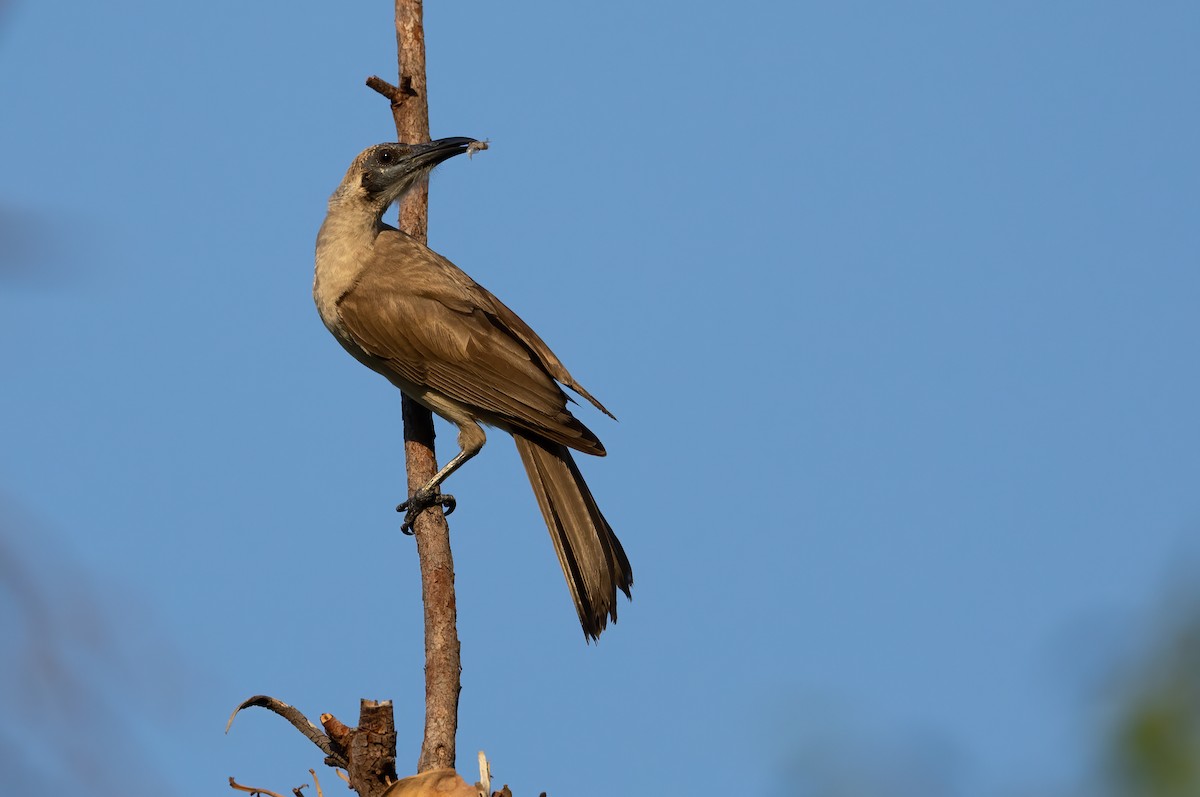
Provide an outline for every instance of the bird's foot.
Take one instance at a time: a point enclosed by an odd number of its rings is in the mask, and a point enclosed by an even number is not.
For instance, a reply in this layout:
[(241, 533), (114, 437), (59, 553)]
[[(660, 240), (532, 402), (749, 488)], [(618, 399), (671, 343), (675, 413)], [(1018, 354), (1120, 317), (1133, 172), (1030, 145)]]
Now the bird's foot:
[(452, 495), (442, 493), (437, 489), (422, 489), (414, 493), (409, 499), (396, 507), (396, 512), (406, 512), (405, 517), (400, 530), (407, 535), (413, 535), (413, 526), (416, 519), (425, 509), (440, 505), (447, 516), (453, 512), (456, 506), (456, 500)]

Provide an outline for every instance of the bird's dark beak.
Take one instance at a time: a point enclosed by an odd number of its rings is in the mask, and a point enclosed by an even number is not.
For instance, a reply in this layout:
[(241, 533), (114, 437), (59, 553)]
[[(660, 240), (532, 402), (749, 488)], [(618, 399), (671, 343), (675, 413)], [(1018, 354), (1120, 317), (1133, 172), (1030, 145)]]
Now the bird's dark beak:
[(455, 156), (466, 152), (475, 139), (460, 137), (451, 137), (420, 144), (413, 145), (407, 160), (417, 169), (431, 168)]

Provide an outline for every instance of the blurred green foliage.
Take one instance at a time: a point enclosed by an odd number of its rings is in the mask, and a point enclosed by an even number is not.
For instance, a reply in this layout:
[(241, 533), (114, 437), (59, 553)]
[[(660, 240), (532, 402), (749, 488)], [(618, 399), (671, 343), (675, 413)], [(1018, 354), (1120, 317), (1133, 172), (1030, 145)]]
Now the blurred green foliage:
[(1107, 773), (1115, 795), (1122, 797), (1200, 797), (1200, 605), (1193, 604), (1186, 616), (1158, 638), (1135, 665), (1127, 678), (1118, 706), (1115, 727), (1107, 749), (1111, 771)]

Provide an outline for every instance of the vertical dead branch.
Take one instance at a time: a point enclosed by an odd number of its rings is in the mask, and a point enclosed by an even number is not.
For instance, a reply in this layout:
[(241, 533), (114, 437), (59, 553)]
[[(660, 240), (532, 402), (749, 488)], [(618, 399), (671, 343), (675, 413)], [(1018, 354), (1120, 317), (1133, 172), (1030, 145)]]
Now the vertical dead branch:
[[(322, 714), (323, 734), (297, 710), (269, 696), (254, 696), (236, 708), (230, 719), (247, 706), (263, 706), (283, 716), (326, 753), (325, 764), (346, 768), (348, 783), (362, 797), (381, 797), (385, 794), (431, 793), (411, 790), (429, 782), (437, 785), (436, 793), (459, 796), (476, 794), (453, 770), (456, 754), (457, 707), (460, 689), (460, 644), (457, 636), (453, 562), (449, 542), (449, 527), (439, 505), (419, 513), (414, 525), (421, 574), (424, 609), (426, 663), (426, 721), (417, 772), (429, 774), (396, 781), (396, 738), (392, 701), (361, 700), (358, 727), (349, 727), (330, 714)], [(395, 86), (373, 75), (365, 83), (390, 100), (399, 142), (413, 143), (430, 141), (426, 87), (422, 0), (394, 0), (400, 82)], [(431, 412), (404, 395), (402, 408), (409, 494), (428, 482), (436, 472), (433, 423)], [(400, 205), (399, 229), (423, 243), (427, 240), (428, 192), (424, 186), (410, 192)]]
[[(426, 719), (417, 772), (455, 767), (455, 745), (460, 679), (460, 644), (457, 636), (453, 562), (450, 546), (448, 525), (439, 507), (422, 512), (414, 526), (421, 572), (425, 630)], [(414, 143), (430, 140), (426, 76), (422, 0), (394, 0), (400, 82), (388, 93), (399, 141)], [(402, 400), (408, 487), (410, 493), (426, 483), (437, 472), (431, 412), (405, 396)], [(399, 228), (422, 243), (427, 240), (428, 216), (428, 190), (424, 186), (406, 196), (400, 207)]]

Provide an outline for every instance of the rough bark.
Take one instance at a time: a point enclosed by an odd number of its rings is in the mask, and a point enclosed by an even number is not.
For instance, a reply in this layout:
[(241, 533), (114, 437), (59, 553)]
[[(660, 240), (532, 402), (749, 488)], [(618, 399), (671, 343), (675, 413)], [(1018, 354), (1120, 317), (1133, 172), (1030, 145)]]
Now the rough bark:
[(321, 715), (321, 721), (335, 750), (345, 760), (350, 786), (362, 797), (381, 797), (397, 779), (395, 764), (396, 736), (392, 701), (372, 701), (363, 699), (360, 705), (359, 725), (354, 728), (347, 727), (330, 714)]

